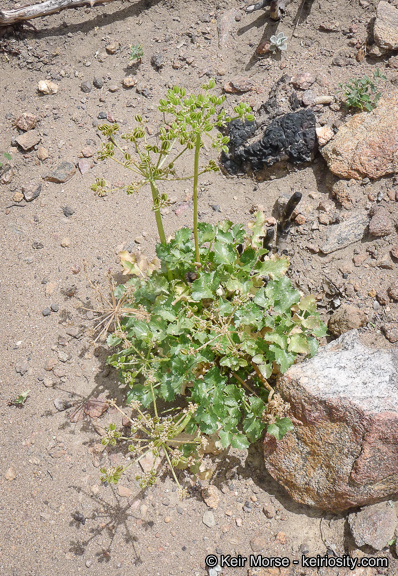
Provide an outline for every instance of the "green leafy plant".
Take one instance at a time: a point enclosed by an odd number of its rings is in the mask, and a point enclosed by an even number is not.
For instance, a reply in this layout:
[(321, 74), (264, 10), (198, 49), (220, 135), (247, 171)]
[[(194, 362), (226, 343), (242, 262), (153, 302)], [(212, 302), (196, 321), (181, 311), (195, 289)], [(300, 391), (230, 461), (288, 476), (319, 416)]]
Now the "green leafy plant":
[(18, 397), (13, 400), (9, 401), (8, 404), (10, 406), (23, 407), (30, 393), (30, 389), (26, 391), (21, 393)]
[[(226, 96), (217, 96), (209, 93), (215, 86), (215, 81), (211, 79), (208, 84), (202, 86), (203, 94), (186, 96), (185, 88), (175, 87), (168, 91), (166, 98), (160, 101), (159, 110), (164, 113), (165, 123), (159, 130), (159, 140), (154, 144), (149, 142), (145, 129), (145, 124), (141, 116), (136, 116), (137, 127), (129, 133), (120, 135), (120, 140), (132, 143), (134, 150), (128, 151), (116, 137), (119, 130), (118, 124), (99, 126), (99, 129), (107, 139), (98, 156), (101, 161), (110, 158), (141, 178), (128, 185), (126, 190), (129, 195), (135, 192), (148, 183), (152, 191), (153, 209), (161, 242), (167, 243), (161, 215), (161, 208), (167, 205), (167, 194), (160, 193), (158, 183), (167, 180), (176, 180), (193, 179), (194, 221), (194, 232), (197, 260), (197, 265), (200, 266), (197, 229), (198, 213), (198, 183), (200, 174), (210, 171), (219, 171), (214, 161), (209, 161), (207, 165), (200, 169), (199, 164), (200, 149), (204, 146), (204, 136), (208, 135), (214, 148), (226, 148), (229, 138), (218, 131), (215, 137), (212, 133), (213, 127), (221, 128), (234, 119), (239, 118), (253, 120), (249, 105), (242, 103), (235, 107), (235, 117), (229, 117), (224, 110), (217, 112), (217, 108), (224, 102)], [(194, 150), (194, 160), (193, 175), (182, 177), (176, 177), (175, 163), (189, 150)], [(106, 192), (107, 182), (99, 177), (91, 188), (101, 196)]]
[(381, 93), (377, 91), (378, 87), (377, 84), (380, 79), (386, 80), (386, 77), (377, 69), (373, 75), (373, 80), (366, 75), (362, 78), (352, 79), (344, 85), (340, 83), (339, 86), (345, 97), (345, 105), (349, 108), (353, 108), (362, 111), (364, 110), (371, 111), (376, 107), (381, 95)]
[(287, 38), (282, 31), (277, 34), (270, 37), (270, 45), (269, 50), (272, 52), (276, 53), (278, 51), (282, 51), (280, 52), (287, 50)]
[(130, 56), (130, 60), (134, 60), (141, 61), (142, 58), (144, 54), (142, 45), (140, 44), (136, 44), (138, 45), (132, 45), (131, 48)]
[[(204, 222), (198, 225), (199, 250), (202, 265), (199, 272), (196, 267), (197, 255), (190, 228), (179, 229), (169, 243), (156, 246), (161, 269), (133, 278), (115, 290), (119, 299), (129, 290), (127, 305), (139, 313), (128, 314), (120, 320), (119, 328), (108, 339), (108, 344), (122, 348), (108, 359), (109, 364), (118, 368), (122, 383), (131, 387), (126, 400), (143, 409), (153, 409), (158, 418), (157, 402), (161, 401), (173, 404), (176, 399), (191, 406), (189, 417), (183, 419), (184, 425), (178, 428), (190, 441), (180, 447), (181, 456), (198, 455), (197, 448), (201, 435), (216, 435), (220, 447), (246, 448), (260, 438), (265, 426), (278, 440), (294, 426), (286, 416), (287, 407), (269, 382), (278, 374), (283, 373), (295, 362), (297, 355), (314, 355), (318, 347), (318, 338), (326, 334), (326, 328), (316, 311), (315, 297), (300, 295), (285, 275), (289, 264), (287, 259), (267, 255), (262, 243), (265, 216), (259, 213), (248, 234), (242, 225), (228, 221), (213, 225)], [(172, 271), (173, 280), (169, 280), (166, 270)]]
[[(12, 158), (12, 157), (9, 153), (5, 152), (3, 153), (3, 157), (7, 159), (9, 162)], [(3, 166), (2, 162), (1, 161), (0, 164), (0, 170)]]

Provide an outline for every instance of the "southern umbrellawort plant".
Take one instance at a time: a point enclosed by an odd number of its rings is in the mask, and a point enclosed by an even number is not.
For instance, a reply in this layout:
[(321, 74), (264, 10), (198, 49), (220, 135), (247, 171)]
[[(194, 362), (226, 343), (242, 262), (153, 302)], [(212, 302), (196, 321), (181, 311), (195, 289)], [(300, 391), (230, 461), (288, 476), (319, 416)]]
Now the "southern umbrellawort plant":
[[(159, 192), (158, 183), (168, 180), (176, 180), (193, 179), (193, 199), (194, 207), (193, 224), (197, 261), (197, 265), (200, 266), (197, 226), (198, 216), (198, 183), (200, 174), (210, 171), (218, 171), (218, 167), (212, 159), (203, 169), (199, 167), (200, 151), (204, 144), (204, 135), (210, 136), (213, 148), (225, 149), (229, 139), (218, 131), (216, 137), (211, 134), (213, 128), (220, 128), (235, 118), (254, 120), (250, 107), (242, 103), (235, 108), (236, 117), (230, 118), (224, 110), (216, 111), (225, 100), (225, 96), (217, 96), (209, 93), (215, 86), (215, 81), (211, 79), (208, 84), (202, 86), (203, 94), (186, 96), (185, 88), (175, 87), (168, 91), (166, 98), (160, 101), (159, 110), (164, 113), (165, 123), (160, 127), (157, 145), (149, 143), (145, 131), (145, 126), (141, 116), (135, 116), (138, 126), (129, 133), (120, 135), (120, 139), (134, 144), (132, 153), (123, 148), (116, 137), (119, 130), (118, 124), (100, 126), (99, 129), (107, 139), (98, 156), (99, 160), (111, 159), (136, 174), (141, 179), (130, 184), (126, 190), (128, 194), (136, 193), (144, 184), (149, 184), (152, 192), (153, 207), (160, 239), (162, 243), (167, 244), (161, 214), (161, 208), (167, 205), (167, 195)], [(182, 177), (176, 177), (175, 163), (189, 150), (194, 150), (194, 160), (193, 175)], [(92, 189), (102, 195), (106, 189), (105, 179), (97, 179)]]
[(373, 75), (373, 80), (366, 75), (364, 77), (356, 79), (351, 79), (344, 85), (339, 83), (340, 92), (344, 92), (345, 100), (345, 104), (347, 108), (353, 108), (362, 111), (364, 110), (371, 111), (376, 107), (381, 95), (381, 93), (377, 91), (378, 86), (377, 85), (380, 79), (386, 80), (386, 77), (377, 69)]

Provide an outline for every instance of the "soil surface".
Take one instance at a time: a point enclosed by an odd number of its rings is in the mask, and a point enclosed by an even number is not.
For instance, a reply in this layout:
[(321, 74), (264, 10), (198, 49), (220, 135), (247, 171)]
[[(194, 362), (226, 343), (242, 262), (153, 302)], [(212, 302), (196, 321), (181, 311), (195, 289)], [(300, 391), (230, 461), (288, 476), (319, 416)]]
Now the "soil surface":
[[(361, 53), (378, 3), (374, 0), (291, 2), (281, 23), (271, 22), (268, 10), (245, 14), (245, 5), (235, 1), (145, 1), (70, 10), (33, 21), (34, 29), (17, 27), (0, 37), (0, 152), (11, 153), (10, 170), (2, 172), (0, 188), (1, 249), (0, 478), (0, 574), (6, 576), (43, 576), (85, 573), (102, 576), (206, 575), (206, 554), (282, 556), (291, 559), (348, 551), (357, 556), (373, 554), (367, 550), (357, 550), (350, 538), (345, 516), (328, 515), (293, 502), (265, 471), (261, 443), (246, 453), (232, 451), (224, 458), (207, 459), (219, 500), (217, 508), (209, 508), (202, 495), (209, 481), (185, 479), (190, 497), (179, 502), (174, 482), (165, 471), (155, 488), (140, 491), (132, 468), (116, 487), (100, 484), (100, 467), (121, 463), (123, 456), (119, 449), (103, 449), (100, 434), (109, 422), (121, 422), (117, 412), (109, 410), (98, 419), (87, 401), (100, 396), (125, 400), (114, 371), (106, 367), (107, 344), (94, 340), (95, 311), (101, 309), (96, 288), (109, 298), (108, 274), (120, 281), (119, 250), (126, 248), (153, 258), (157, 234), (148, 190), (131, 197), (117, 190), (101, 198), (89, 188), (96, 178), (104, 177), (113, 188), (129, 183), (129, 174), (115, 164), (95, 160), (100, 143), (98, 123), (117, 121), (124, 132), (134, 125), (134, 115), (141, 114), (147, 122), (148, 135), (155, 135), (160, 117), (156, 106), (169, 87), (177, 84), (193, 92), (212, 76), (220, 94), (225, 84), (237, 78), (252, 82), (253, 89), (243, 95), (227, 93), (226, 110), (245, 100), (257, 111), (281, 76), (309, 72), (317, 79), (312, 87), (315, 96), (336, 95), (340, 84), (380, 69), (388, 78), (380, 83), (382, 93), (393, 89), (396, 74), (385, 56)], [(386, 237), (364, 239), (326, 256), (319, 252), (333, 222), (379, 203), (396, 216), (396, 191), (394, 178), (348, 183), (352, 201), (344, 208), (332, 195), (333, 178), (320, 154), (311, 163), (270, 168), (258, 176), (229, 177), (222, 172), (201, 176), (200, 218), (214, 223), (223, 219), (247, 223), (258, 206), (271, 218), (279, 197), (298, 191), (304, 194), (285, 246), (291, 259), (290, 277), (303, 292), (316, 294), (324, 320), (347, 302), (365, 311), (367, 322), (360, 330), (366, 343), (382, 348), (395, 345), (384, 337), (385, 327), (397, 323), (397, 302), (384, 296), (397, 277), (396, 259), (389, 257), (394, 246), (398, 255), (396, 230)], [(173, 203), (163, 211), (166, 235), (192, 222), (192, 193), (187, 182), (177, 182), (166, 187)], [(36, 115), (39, 143), (25, 152), (15, 140), (23, 133), (15, 125), (22, 112)], [(336, 130), (347, 117), (347, 111), (337, 103), (314, 106), (318, 124), (327, 124)], [(287, 35), (288, 50), (281, 55), (257, 57), (256, 46), (279, 30)], [(75, 174), (63, 184), (43, 179), (64, 161), (78, 166)], [(398, 575), (398, 562), (392, 548), (378, 553), (389, 558), (390, 568), (358, 572), (358, 576)], [(351, 571), (305, 569), (297, 566), (282, 574), (306, 576), (347, 576)], [(36, 87), (41, 80), (50, 80), (59, 86), (56, 94), (41, 95)], [(144, 55), (140, 64), (129, 61), (130, 45), (142, 44)], [(8, 403), (29, 389), (29, 396), (21, 409)], [(248, 562), (244, 568), (223, 568), (222, 575), (248, 574)], [(41, 185), (40, 196), (28, 202), (21, 196), (36, 190)], [(1, 8), (15, 8), (19, 4), (6, 0)], [(280, 576), (276, 570), (252, 573)], [(209, 147), (205, 155), (218, 159)]]

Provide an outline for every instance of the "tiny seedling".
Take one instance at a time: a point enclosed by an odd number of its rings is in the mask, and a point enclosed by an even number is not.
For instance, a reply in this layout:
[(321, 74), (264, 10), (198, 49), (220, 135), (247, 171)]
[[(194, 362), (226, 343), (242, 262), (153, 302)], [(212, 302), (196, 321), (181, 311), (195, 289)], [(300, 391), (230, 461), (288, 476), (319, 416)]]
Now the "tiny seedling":
[[(4, 158), (6, 158), (9, 162), (12, 158), (11, 155), (9, 153), (5, 152), (3, 154)], [(0, 160), (0, 170), (3, 166), (3, 164)]]
[(30, 393), (30, 390), (26, 390), (28, 391), (23, 392), (15, 399), (8, 402), (9, 407), (10, 406), (23, 407)]
[(136, 44), (138, 45), (132, 45), (131, 47), (130, 60), (135, 60), (139, 62), (142, 58), (144, 53), (143, 50), (143, 48), (141, 44)]
[(284, 34), (283, 32), (279, 32), (275, 37), (275, 35), (271, 36), (270, 41), (270, 46), (269, 50), (272, 52), (276, 53), (278, 50), (282, 52), (283, 51), (287, 50), (287, 38)]
[(386, 80), (386, 77), (377, 69), (373, 75), (373, 80), (366, 75), (363, 78), (351, 79), (344, 85), (339, 83), (339, 86), (344, 93), (346, 107), (361, 110), (371, 111), (376, 107), (381, 95), (381, 93), (377, 91), (377, 84), (380, 79)]

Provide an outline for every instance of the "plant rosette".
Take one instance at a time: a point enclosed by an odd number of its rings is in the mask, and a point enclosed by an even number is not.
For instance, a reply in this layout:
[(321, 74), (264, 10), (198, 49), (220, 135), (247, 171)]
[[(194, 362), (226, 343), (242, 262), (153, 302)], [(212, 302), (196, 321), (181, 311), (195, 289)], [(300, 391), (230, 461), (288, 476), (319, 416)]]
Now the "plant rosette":
[[(220, 447), (244, 449), (260, 438), (265, 428), (278, 439), (294, 427), (286, 414), (287, 407), (270, 384), (278, 374), (283, 374), (299, 357), (313, 356), (318, 350), (318, 339), (326, 334), (326, 327), (316, 310), (316, 301), (313, 295), (303, 296), (285, 275), (289, 265), (288, 259), (268, 255), (262, 244), (265, 235), (264, 214), (258, 213), (255, 221), (249, 224), (250, 231), (246, 233), (245, 226), (227, 221), (214, 225), (200, 222), (198, 229), (201, 268), (196, 267), (195, 245), (191, 229), (182, 227), (167, 244), (157, 244), (157, 255), (160, 261), (160, 269), (141, 269), (136, 258), (127, 252), (121, 254), (125, 273), (136, 276), (116, 288), (116, 297), (121, 298), (128, 292), (125, 304), (129, 312), (122, 316), (118, 328), (108, 339), (108, 345), (120, 347), (118, 351), (108, 358), (108, 363), (119, 370), (122, 383), (130, 387), (126, 401), (141, 410), (154, 408), (157, 417), (156, 401), (189, 406), (172, 433), (197, 439), (201, 435), (216, 435)], [(179, 444), (179, 454), (187, 457), (198, 449), (198, 441)]]

